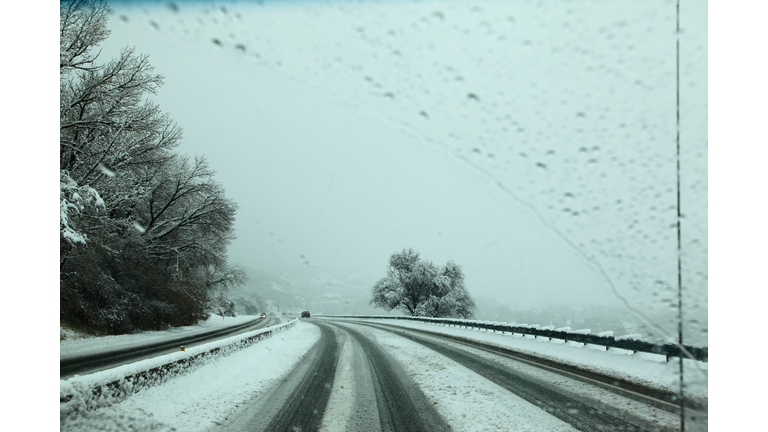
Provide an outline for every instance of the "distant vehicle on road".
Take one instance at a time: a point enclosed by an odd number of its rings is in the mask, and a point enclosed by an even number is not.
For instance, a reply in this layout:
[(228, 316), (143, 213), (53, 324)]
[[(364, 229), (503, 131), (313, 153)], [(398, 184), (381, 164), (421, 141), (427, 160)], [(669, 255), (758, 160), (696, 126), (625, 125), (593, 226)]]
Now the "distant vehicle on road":
[(310, 316), (310, 312), (308, 311), (304, 311), (301, 313), (301, 317), (304, 318), (309, 318)]
[(266, 318), (267, 314), (266, 316), (266, 313), (261, 313), (259, 317), (260, 318)]

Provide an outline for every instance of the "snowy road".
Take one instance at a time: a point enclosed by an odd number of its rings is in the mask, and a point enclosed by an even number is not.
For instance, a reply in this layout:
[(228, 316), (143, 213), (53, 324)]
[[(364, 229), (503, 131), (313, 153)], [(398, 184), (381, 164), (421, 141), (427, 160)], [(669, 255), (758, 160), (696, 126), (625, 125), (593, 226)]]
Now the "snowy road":
[[(306, 358), (267, 399), (261, 397), (247, 404), (218, 430), (227, 431), (305, 430), (428, 431), (451, 430), (447, 422), (434, 406), (445, 401), (428, 397), (395, 357), (387, 353), (386, 336), (405, 338), (443, 357), (441, 363), (454, 362), (477, 375), (472, 380), (494, 385), (532, 405), (528, 408), (552, 416), (548, 420), (552, 427), (561, 430), (659, 431), (676, 430), (679, 414), (675, 405), (634, 392), (628, 392), (613, 386), (595, 382), (551, 368), (546, 368), (477, 346), (473, 347), (440, 337), (423, 335), (411, 330), (395, 329), (382, 325), (324, 319), (308, 321), (320, 328), (321, 336)], [(457, 379), (454, 385), (460, 388), (465, 384)]]
[(674, 404), (592, 380), (579, 375), (517, 357), (479, 344), (458, 343), (445, 337), (428, 336), (410, 331), (369, 324), (365, 324), (411, 340), (463, 366), (578, 430), (589, 431), (597, 430), (626, 431), (676, 430), (679, 419), (679, 408)]
[[(402, 431), (447, 431), (451, 429), (400, 366), (389, 357), (377, 344), (348, 325), (313, 321), (321, 330), (320, 339), (308, 354), (306, 358), (268, 398), (260, 397), (245, 405), (239, 412), (232, 416), (232, 420), (217, 430), (228, 431), (270, 431), (317, 430), (321, 428), (329, 430)], [(327, 406), (332, 394), (338, 391), (354, 396), (344, 403), (337, 394), (332, 405)], [(334, 385), (338, 375), (350, 375), (338, 378), (345, 384)]]
[(68, 356), (60, 355), (60, 378), (64, 379), (78, 374), (83, 375), (152, 357), (178, 351), (180, 346), (191, 347), (222, 338), (280, 323), (280, 319), (276, 317), (269, 317), (265, 319), (254, 319), (236, 325), (196, 332), (191, 332), (172, 339), (165, 339), (155, 342), (140, 341), (132, 344), (107, 350), (101, 350), (91, 353), (82, 353)]
[[(174, 430), (213, 432), (284, 430), (357, 431), (486, 431), (495, 430), (522, 431), (670, 431), (679, 430), (679, 411), (676, 405), (635, 390), (621, 389), (592, 377), (578, 377), (572, 371), (558, 370), (552, 365), (537, 365), (528, 359), (483, 343), (474, 343), (416, 329), (369, 322), (322, 318), (300, 320), (296, 326), (276, 336), (156, 387), (140, 392), (121, 402), (89, 413), (62, 419), (61, 430)], [(614, 362), (632, 362), (631, 358), (613, 355)], [(705, 420), (698, 428), (687, 425), (686, 430), (707, 430)]]

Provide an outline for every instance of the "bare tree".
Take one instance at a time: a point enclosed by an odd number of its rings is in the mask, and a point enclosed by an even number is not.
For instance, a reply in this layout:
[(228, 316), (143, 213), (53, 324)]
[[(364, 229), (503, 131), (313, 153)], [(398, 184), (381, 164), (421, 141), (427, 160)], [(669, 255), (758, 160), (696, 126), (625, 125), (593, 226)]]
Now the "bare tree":
[(105, 0), (74, 0), (74, 1), (60, 1), (60, 73), (64, 74), (74, 70), (89, 70), (99, 54), (92, 54), (93, 48), (106, 39), (110, 33), (107, 29), (107, 14), (109, 10)]

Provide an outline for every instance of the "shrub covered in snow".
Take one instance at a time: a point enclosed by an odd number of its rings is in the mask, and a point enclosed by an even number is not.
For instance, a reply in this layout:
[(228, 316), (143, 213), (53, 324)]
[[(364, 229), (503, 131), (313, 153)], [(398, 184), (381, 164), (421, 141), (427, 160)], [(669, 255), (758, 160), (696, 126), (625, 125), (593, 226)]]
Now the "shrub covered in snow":
[(69, 175), (67, 171), (62, 170), (60, 173), (60, 233), (63, 240), (72, 245), (79, 244), (85, 244), (87, 240), (87, 236), (78, 230), (76, 220), (81, 213), (87, 210), (96, 211), (105, 210), (105, 206), (104, 202), (96, 190), (89, 186), (79, 186)]

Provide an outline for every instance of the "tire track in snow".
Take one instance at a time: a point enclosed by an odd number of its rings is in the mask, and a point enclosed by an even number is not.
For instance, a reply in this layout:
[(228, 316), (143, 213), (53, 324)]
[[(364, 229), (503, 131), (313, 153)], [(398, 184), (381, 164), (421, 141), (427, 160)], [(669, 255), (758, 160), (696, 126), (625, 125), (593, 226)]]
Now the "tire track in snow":
[(268, 396), (253, 400), (233, 415), (230, 421), (214, 429), (218, 431), (236, 432), (251, 431), (255, 432), (268, 431), (313, 431), (318, 430), (329, 400), (339, 357), (339, 348), (337, 339), (332, 328), (325, 324), (312, 323), (320, 328), (321, 335), (318, 341), (286, 378), (272, 389)]
[(298, 385), (285, 402), (282, 408), (272, 419), (265, 430), (270, 431), (313, 431), (318, 429), (327, 405), (332, 389), (339, 356), (339, 352), (337, 338), (330, 326), (322, 324), (317, 324), (321, 331), (321, 339), (315, 354), (316, 360), (307, 372), (303, 381)]
[(339, 362), (333, 387), (327, 408), (319, 432), (360, 431), (377, 431), (380, 427), (376, 397), (370, 364), (362, 347), (357, 340), (342, 329), (338, 329), (339, 340), (341, 345)]
[[(675, 402), (676, 394), (640, 385), (620, 378), (610, 377), (591, 371), (528, 354), (457, 336), (411, 328), (402, 328), (410, 332), (440, 339), (454, 345), (461, 345), (487, 352), (493, 355), (498, 355), (524, 363), (568, 377), (580, 380), (588, 384), (597, 386), (614, 393), (678, 415), (680, 411), (679, 403)], [(698, 411), (707, 411), (704, 407), (694, 401), (688, 401), (687, 405)]]
[(385, 431), (425, 432), (440, 431), (450, 431), (451, 428), (435, 409), (433, 405), (421, 391), (401, 366), (376, 343), (352, 328), (334, 323), (333, 325), (342, 329), (361, 347), (367, 359), (369, 376), (373, 383), (373, 389), (378, 410), (380, 430)]
[(498, 363), (449, 345), (415, 335), (409, 332), (390, 329), (384, 326), (378, 326), (368, 323), (358, 322), (358, 324), (380, 329), (415, 342), (448, 358), (464, 366), (565, 422), (580, 430), (589, 431), (599, 430), (612, 431), (665, 431), (670, 429), (650, 422), (633, 414), (585, 398), (539, 379), (502, 366)]
[[(345, 325), (314, 321), (309, 321), (321, 329), (320, 339), (293, 371), (265, 397), (254, 401), (233, 416), (232, 420), (222, 427), (213, 429), (219, 431), (306, 431), (327, 430), (407, 432), (451, 431), (450, 427), (402, 367), (374, 341)], [(338, 405), (329, 407), (329, 400)]]

